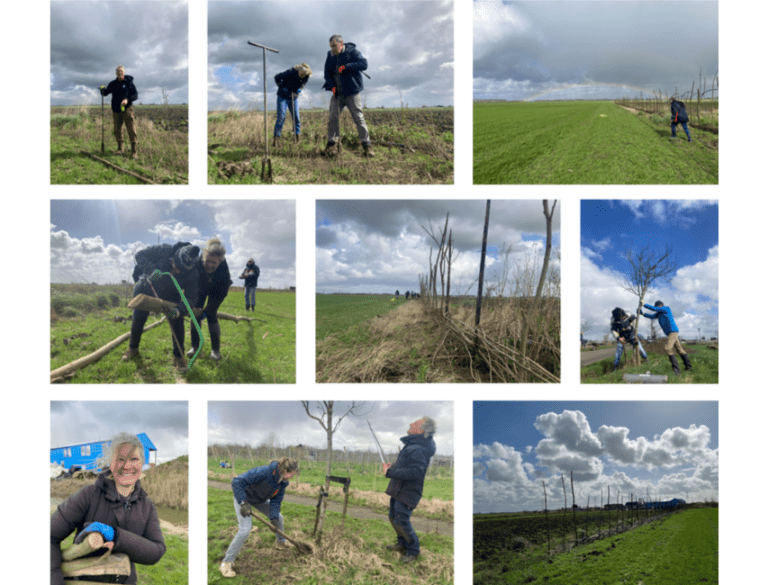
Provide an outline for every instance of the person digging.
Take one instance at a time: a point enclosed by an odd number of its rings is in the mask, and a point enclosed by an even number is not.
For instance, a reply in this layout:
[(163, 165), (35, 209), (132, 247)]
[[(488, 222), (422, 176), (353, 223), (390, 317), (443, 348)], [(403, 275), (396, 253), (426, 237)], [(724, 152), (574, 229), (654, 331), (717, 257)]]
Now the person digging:
[(125, 154), (122, 127), (124, 123), (131, 143), (131, 158), (138, 159), (137, 144), (137, 137), (135, 129), (133, 104), (138, 98), (138, 93), (133, 81), (133, 76), (125, 75), (125, 68), (120, 64), (116, 69), (116, 78), (105, 87), (101, 85), (100, 90), (102, 96), (112, 95), (111, 104), (113, 115), (113, 123), (114, 135), (119, 148), (113, 153), (121, 155)]
[(419, 539), (410, 522), (411, 515), (422, 497), (425, 477), (431, 457), (436, 453), (436, 445), (433, 436), (436, 430), (436, 423), (431, 417), (424, 417), (411, 424), (406, 436), (400, 439), (404, 445), (394, 464), (382, 463), (384, 475), (391, 479), (385, 492), (390, 497), (389, 520), (396, 533), (396, 543), (387, 545), (386, 549), (401, 553), (400, 561), (404, 563), (414, 562), (420, 554)]
[(654, 312), (649, 314), (642, 313), (644, 317), (651, 319), (657, 319), (663, 331), (667, 337), (667, 341), (665, 347), (665, 351), (669, 358), (674, 374), (680, 375), (679, 365), (675, 355), (675, 350), (679, 354), (685, 365), (685, 371), (692, 371), (692, 366), (690, 361), (678, 338), (679, 334), (679, 330), (676, 324), (670, 307), (665, 306), (661, 300), (657, 300), (653, 305), (643, 304), (641, 298), (640, 303), (640, 308), (645, 308)]
[(617, 342), (612, 371), (614, 372), (618, 369), (623, 352), (625, 343), (629, 343), (633, 348), (638, 346), (642, 360), (647, 361), (647, 355), (639, 340), (632, 322), (636, 317), (633, 315), (628, 315), (621, 307), (616, 307), (612, 312), (611, 331)]

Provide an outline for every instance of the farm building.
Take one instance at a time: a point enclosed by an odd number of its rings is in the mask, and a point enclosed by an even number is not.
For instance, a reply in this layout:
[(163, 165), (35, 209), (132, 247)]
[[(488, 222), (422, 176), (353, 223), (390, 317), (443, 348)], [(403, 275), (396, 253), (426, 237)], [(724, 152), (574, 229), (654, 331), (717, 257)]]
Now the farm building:
[[(88, 443), (52, 448), (50, 451), (50, 463), (60, 465), (66, 469), (69, 469), (74, 466), (83, 469), (97, 471), (97, 460), (103, 455), (103, 445), (109, 445), (109, 441), (97, 441)], [(157, 449), (149, 438), (145, 433), (140, 433), (136, 435), (142, 443), (144, 447), (144, 456), (145, 466), (154, 466), (156, 462)], [(150, 452), (154, 452), (154, 462), (150, 462)]]

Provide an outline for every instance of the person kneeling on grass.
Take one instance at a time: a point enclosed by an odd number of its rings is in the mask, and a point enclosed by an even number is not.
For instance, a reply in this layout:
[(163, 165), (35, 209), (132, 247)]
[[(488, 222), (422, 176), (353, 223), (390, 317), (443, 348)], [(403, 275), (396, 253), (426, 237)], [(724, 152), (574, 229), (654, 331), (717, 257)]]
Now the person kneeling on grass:
[[(173, 246), (166, 244), (150, 246), (139, 251), (135, 256), (136, 265), (132, 276), (136, 283), (133, 293), (133, 297), (142, 294), (176, 303), (176, 307), (166, 313), (172, 332), (173, 354), (173, 366), (182, 371), (186, 369), (183, 346), (184, 340), (184, 315), (188, 312), (171, 277), (167, 274), (152, 276), (155, 271), (172, 274), (190, 303), (197, 299), (198, 281), (199, 276), (195, 268), (199, 253), (199, 247), (186, 242), (179, 242)], [(145, 323), (149, 315), (148, 311), (135, 309), (133, 313), (129, 347), (122, 357), (123, 362), (140, 356), (139, 347)]]
[(430, 460), (437, 450), (433, 436), (436, 430), (436, 423), (432, 418), (424, 417), (411, 424), (406, 436), (401, 438), (404, 446), (394, 464), (383, 463), (383, 472), (390, 481), (385, 493), (390, 496), (389, 520), (397, 535), (396, 544), (388, 545), (386, 549), (401, 552), (401, 562), (408, 563), (415, 561), (420, 553), (419, 539), (410, 522), (411, 515), (422, 497), (424, 482)]
[[(288, 480), (294, 477), (298, 471), (298, 460), (284, 457), (279, 460), (274, 460), (267, 465), (254, 468), (232, 479), (232, 489), (234, 496), (234, 507), (238, 523), (238, 531), (228, 549), (220, 566), (220, 572), (225, 577), (236, 577), (232, 566), (252, 529), (251, 507), (255, 508), (260, 512), (268, 515), (273, 526), (282, 531), (284, 524), (284, 519), (280, 511), (285, 489), (289, 484)], [(285, 538), (278, 534), (276, 538), (276, 546), (287, 546)]]
[[(198, 287), (198, 296), (192, 307), (197, 308), (206, 307), (198, 322), (202, 323), (203, 318), (207, 319), (211, 346), (211, 353), (209, 357), (215, 360), (220, 360), (221, 329), (217, 314), (218, 309), (228, 294), (228, 290), (232, 283), (228, 266), (225, 257), (226, 252), (225, 248), (218, 238), (210, 238), (202, 252), (202, 258), (197, 261), (196, 268), (199, 276)], [(187, 357), (193, 357), (200, 346), (200, 336), (195, 326), (190, 325), (192, 347), (187, 353)]]

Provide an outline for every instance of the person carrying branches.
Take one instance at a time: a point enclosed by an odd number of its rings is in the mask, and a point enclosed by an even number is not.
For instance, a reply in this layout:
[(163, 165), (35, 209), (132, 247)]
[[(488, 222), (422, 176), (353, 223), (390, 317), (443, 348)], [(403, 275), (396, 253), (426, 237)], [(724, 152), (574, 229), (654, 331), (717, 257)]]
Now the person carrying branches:
[(665, 306), (661, 300), (657, 300), (653, 305), (643, 304), (642, 299), (640, 301), (640, 309), (645, 308), (654, 311), (650, 314), (642, 313), (644, 317), (651, 319), (657, 319), (663, 331), (667, 337), (667, 341), (665, 347), (665, 351), (669, 358), (674, 374), (680, 375), (679, 365), (674, 354), (675, 349), (685, 364), (685, 372), (693, 369), (690, 361), (678, 338), (679, 334), (679, 330), (676, 324), (670, 307)]
[(125, 123), (131, 145), (131, 158), (138, 159), (137, 144), (137, 135), (135, 130), (133, 102), (138, 101), (138, 93), (133, 81), (133, 76), (125, 75), (125, 66), (119, 65), (116, 69), (117, 77), (106, 86), (100, 86), (101, 96), (112, 95), (111, 104), (113, 115), (113, 123), (114, 135), (118, 144), (118, 149), (114, 152), (121, 155), (125, 153), (122, 127)]

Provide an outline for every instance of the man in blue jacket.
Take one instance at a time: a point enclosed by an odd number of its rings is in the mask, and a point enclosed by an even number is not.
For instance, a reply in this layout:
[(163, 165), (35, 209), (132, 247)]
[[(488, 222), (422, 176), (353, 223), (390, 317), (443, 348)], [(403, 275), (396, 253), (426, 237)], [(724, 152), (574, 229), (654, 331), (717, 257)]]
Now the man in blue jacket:
[(671, 106), (671, 123), (672, 139), (676, 139), (676, 127), (679, 122), (682, 126), (688, 138), (688, 142), (692, 142), (691, 137), (687, 124), (689, 120), (684, 103), (671, 96), (670, 100)]
[(692, 366), (689, 359), (678, 338), (679, 330), (676, 324), (670, 307), (665, 306), (663, 302), (658, 299), (653, 305), (643, 304), (641, 298), (640, 307), (649, 309), (654, 312), (649, 314), (643, 313), (643, 316), (650, 319), (657, 319), (663, 331), (667, 337), (665, 348), (675, 375), (679, 375), (680, 371), (678, 362), (674, 353), (676, 349), (684, 363), (686, 372), (692, 370)]
[(286, 115), (286, 109), (290, 111), (294, 124), (294, 134), (297, 142), (300, 138), (300, 120), (298, 104), (298, 98), (300, 93), (312, 74), (311, 68), (305, 63), (295, 65), (290, 69), (276, 75), (275, 80), (278, 86), (277, 99), (277, 116), (273, 136), (273, 147), (278, 145)]
[(424, 482), (430, 460), (437, 450), (433, 437), (437, 427), (435, 421), (429, 417), (424, 417), (411, 424), (406, 436), (401, 438), (404, 446), (394, 464), (384, 463), (383, 468), (385, 476), (391, 479), (385, 493), (390, 496), (389, 519), (397, 535), (397, 543), (386, 547), (389, 550), (394, 550), (402, 553), (401, 562), (408, 563), (415, 561), (420, 553), (419, 539), (410, 522), (412, 513), (422, 497)]
[(332, 93), (329, 111), (328, 140), (325, 152), (326, 156), (334, 156), (339, 138), (339, 117), (344, 108), (348, 108), (357, 127), (358, 135), (364, 149), (364, 155), (369, 158), (374, 156), (366, 123), (363, 115), (362, 104), (359, 94), (363, 89), (362, 72), (367, 69), (367, 61), (357, 49), (354, 43), (344, 43), (341, 35), (333, 35), (330, 39), (330, 50), (327, 55), (324, 71), (325, 82), (323, 88)]
[(113, 115), (113, 127), (116, 140), (118, 144), (118, 148), (115, 154), (124, 154), (122, 126), (125, 122), (131, 144), (132, 158), (138, 158), (137, 147), (137, 136), (135, 131), (133, 103), (138, 99), (138, 93), (133, 81), (133, 77), (125, 74), (125, 68), (120, 64), (116, 69), (116, 79), (110, 82), (106, 87), (101, 86), (100, 91), (103, 96), (112, 95), (111, 104)]

